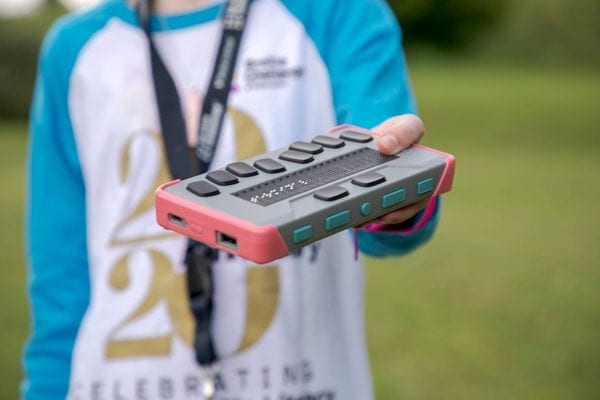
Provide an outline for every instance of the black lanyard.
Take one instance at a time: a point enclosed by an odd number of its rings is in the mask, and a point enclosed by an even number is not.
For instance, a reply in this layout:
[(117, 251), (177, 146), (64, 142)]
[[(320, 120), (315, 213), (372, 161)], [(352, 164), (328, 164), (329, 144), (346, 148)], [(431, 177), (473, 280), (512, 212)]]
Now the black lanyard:
[(175, 84), (157, 50), (151, 35), (149, 3), (153, 0), (139, 0), (137, 9), (138, 17), (148, 39), (149, 44), (154, 85), (160, 120), (170, 171), (173, 178), (182, 179), (208, 171), (221, 131), (236, 62), (249, 8), (249, 0), (228, 0), (224, 11), (222, 34), (209, 86), (204, 98), (199, 126), (198, 141), (195, 151), (191, 152), (187, 143), (185, 122)]
[[(228, 0), (224, 11), (222, 34), (209, 86), (205, 95), (199, 122), (198, 143), (195, 149), (191, 149), (187, 144), (186, 126), (175, 84), (156, 48), (150, 31), (150, 6), (153, 0), (138, 0), (137, 13), (142, 27), (148, 39), (154, 85), (162, 133), (169, 167), (172, 177), (182, 179), (207, 171), (214, 155), (224, 118), (234, 70), (242, 36), (246, 23), (250, 0)], [(211, 327), (213, 303), (213, 287), (211, 265), (218, 252), (203, 244), (189, 240), (185, 260), (187, 268), (188, 291), (190, 296), (190, 303), (196, 322), (194, 347), (198, 363), (204, 366), (212, 365), (217, 359), (211, 334)]]

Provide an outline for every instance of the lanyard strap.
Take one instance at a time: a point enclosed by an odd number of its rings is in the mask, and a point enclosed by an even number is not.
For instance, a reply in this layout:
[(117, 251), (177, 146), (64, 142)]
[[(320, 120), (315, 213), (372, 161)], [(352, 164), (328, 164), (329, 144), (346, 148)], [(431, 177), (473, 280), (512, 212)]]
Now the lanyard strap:
[(222, 35), (215, 64), (209, 86), (203, 104), (199, 127), (199, 136), (195, 154), (198, 160), (200, 172), (207, 171), (212, 160), (221, 129), (225, 114), (236, 62), (243, 33), (246, 23), (249, 7), (249, 0), (229, 0), (226, 5), (223, 21)]
[[(155, 93), (159, 112), (160, 122), (169, 168), (173, 178), (183, 179), (207, 171), (213, 158), (225, 114), (235, 66), (249, 7), (249, 0), (228, 0), (223, 17), (223, 28), (217, 55), (210, 82), (204, 99), (199, 123), (198, 144), (194, 152), (188, 147), (185, 123), (180, 101), (174, 81), (158, 52), (151, 35), (150, 22), (150, 6), (153, 0), (138, 0), (137, 12), (140, 23), (148, 39)], [(217, 359), (211, 334), (213, 302), (212, 264), (217, 254), (216, 250), (189, 239), (185, 259), (190, 305), (196, 321), (194, 347), (198, 363), (203, 366), (211, 366)]]
[(149, 0), (139, 0), (137, 9), (138, 17), (148, 39), (156, 98), (169, 168), (173, 178), (182, 179), (205, 172), (209, 169), (220, 134), (225, 114), (236, 62), (249, 8), (249, 0), (227, 0), (223, 18), (223, 27), (217, 55), (209, 84), (203, 101), (199, 124), (198, 141), (195, 151), (191, 152), (187, 142), (184, 117), (174, 81), (159, 54), (151, 34)]

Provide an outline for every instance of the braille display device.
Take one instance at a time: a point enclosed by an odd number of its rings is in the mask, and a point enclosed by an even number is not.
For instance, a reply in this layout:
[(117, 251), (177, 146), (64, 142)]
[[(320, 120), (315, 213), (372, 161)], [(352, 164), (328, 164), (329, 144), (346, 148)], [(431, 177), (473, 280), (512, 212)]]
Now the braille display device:
[(169, 182), (159, 187), (156, 193), (156, 210), (158, 223), (165, 228), (180, 233), (203, 243), (258, 263), (265, 263), (285, 256), (297, 249), (345, 229), (358, 225), (427, 197), (436, 196), (451, 190), (454, 172), (455, 159), (452, 155), (420, 145), (415, 145), (395, 155), (383, 155), (377, 149), (373, 135), (364, 129), (348, 125), (333, 128), (330, 134), (316, 136), (310, 141), (296, 142), (287, 147), (231, 164), (188, 179)]

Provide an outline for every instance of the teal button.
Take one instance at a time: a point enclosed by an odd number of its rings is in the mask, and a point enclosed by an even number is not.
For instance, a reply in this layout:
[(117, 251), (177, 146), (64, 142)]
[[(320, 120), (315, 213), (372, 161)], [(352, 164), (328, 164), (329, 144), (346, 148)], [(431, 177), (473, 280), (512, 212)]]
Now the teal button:
[(405, 199), (405, 190), (403, 189), (399, 189), (397, 190), (383, 195), (382, 200), (382, 208), (389, 208), (395, 205), (402, 203)]
[(350, 212), (347, 210), (345, 210), (331, 215), (325, 219), (325, 229), (328, 231), (334, 230), (343, 226), (349, 223), (350, 219)]
[(313, 233), (312, 230), (312, 226), (309, 224), (298, 228), (293, 231), (293, 240), (294, 244), (297, 244), (308, 240), (311, 239)]
[(372, 204), (369, 202), (364, 202), (361, 206), (360, 211), (363, 216), (368, 216), (372, 211)]
[(419, 181), (417, 184), (417, 194), (420, 195), (424, 194), (433, 190), (433, 186), (434, 186), (433, 182), (433, 178), (430, 178)]

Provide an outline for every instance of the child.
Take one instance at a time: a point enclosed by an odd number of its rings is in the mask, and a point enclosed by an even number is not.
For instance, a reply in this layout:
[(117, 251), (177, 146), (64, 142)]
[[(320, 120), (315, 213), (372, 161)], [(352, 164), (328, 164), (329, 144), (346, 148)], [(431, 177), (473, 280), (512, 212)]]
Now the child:
[[(119, 0), (109, 0), (89, 12), (67, 16), (56, 23), (43, 44), (31, 118), (28, 221), (28, 243), (33, 330), (24, 357), (26, 378), (21, 390), (25, 399), (171, 399), (202, 398), (203, 369), (195, 363), (192, 344), (194, 323), (188, 305), (183, 260), (187, 239), (161, 229), (155, 222), (153, 207), (154, 189), (170, 179), (164, 151), (147, 38), (141, 28), (134, 4)], [(349, 123), (374, 128), (381, 152), (394, 153), (421, 139), (423, 126), (415, 111), (396, 21), (382, 0), (253, 0), (250, 6), (219, 140), (211, 166), (219, 166), (320, 134), (336, 124)], [(352, 237), (346, 231), (330, 237), (270, 265), (256, 265), (221, 253), (212, 268), (215, 289), (211, 333), (219, 360), (215, 383), (218, 399), (368, 399), (373, 397), (363, 328), (363, 274), (361, 258), (354, 260)], [(196, 140), (201, 105), (220, 41), (223, 0), (156, 0), (152, 7), (151, 37), (177, 88), (190, 144)], [(438, 202), (434, 199), (393, 212), (358, 232), (358, 247), (365, 253), (378, 256), (406, 254), (430, 238), (436, 225)]]

